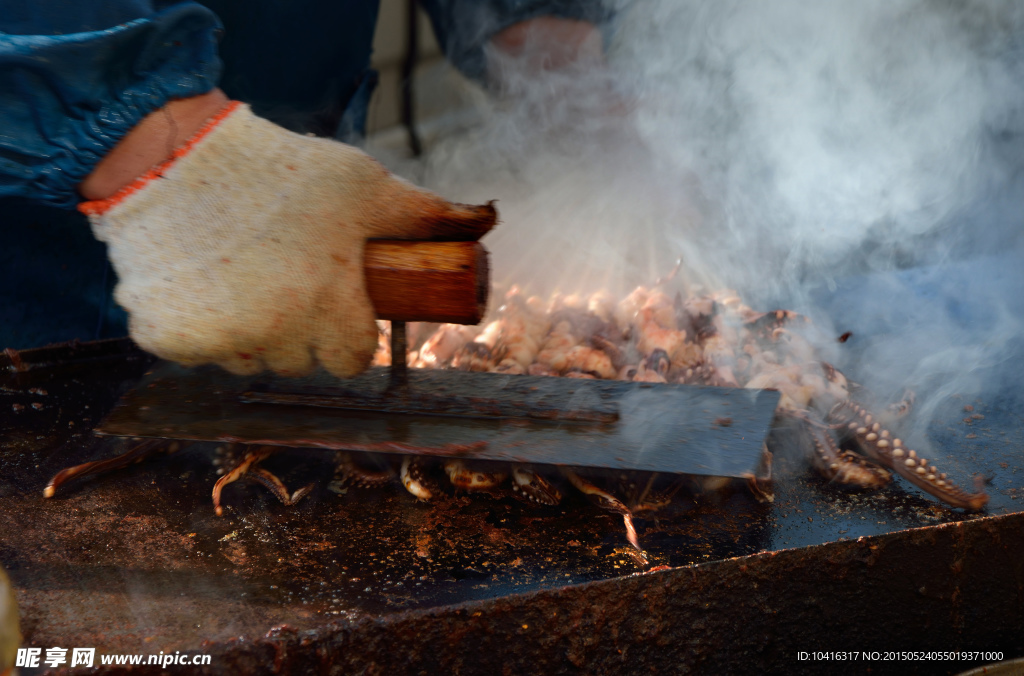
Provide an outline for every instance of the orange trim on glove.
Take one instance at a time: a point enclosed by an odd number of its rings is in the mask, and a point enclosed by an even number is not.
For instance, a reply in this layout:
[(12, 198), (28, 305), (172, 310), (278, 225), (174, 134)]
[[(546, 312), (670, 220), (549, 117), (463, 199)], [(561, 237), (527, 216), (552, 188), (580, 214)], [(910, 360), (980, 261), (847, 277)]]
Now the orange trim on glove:
[(201, 140), (221, 122), (243, 104), (238, 101), (232, 101), (215, 115), (207, 120), (203, 127), (186, 142), (174, 150), (172, 154), (168, 159), (145, 172), (129, 184), (110, 197), (105, 199), (84, 201), (77, 206), (77, 210), (86, 215), (101, 215), (122, 202), (130, 195), (139, 190), (154, 179), (162, 176), (176, 160), (184, 156)]

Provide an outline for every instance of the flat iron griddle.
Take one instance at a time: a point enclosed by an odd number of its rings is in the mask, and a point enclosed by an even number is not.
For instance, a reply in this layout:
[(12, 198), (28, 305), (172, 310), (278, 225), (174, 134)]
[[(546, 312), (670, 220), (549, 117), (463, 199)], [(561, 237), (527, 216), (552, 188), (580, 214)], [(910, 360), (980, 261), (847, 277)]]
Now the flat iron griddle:
[[(27, 646), (96, 646), (99, 652), (211, 651), (216, 672), (308, 673), (312, 670), (415, 672), (422, 669), (587, 671), (686, 670), (725, 671), (745, 667), (760, 673), (834, 673), (835, 663), (798, 663), (791, 653), (804, 649), (1022, 649), (1019, 628), (1024, 623), (1020, 445), (1024, 432), (1020, 391), (986, 401), (949, 400), (937, 426), (963, 482), (977, 471), (991, 476), (989, 518), (944, 508), (902, 481), (875, 493), (844, 492), (779, 459), (775, 503), (760, 504), (744, 491), (698, 496), (682, 493), (667, 510), (637, 516), (637, 527), (652, 564), (672, 569), (646, 575), (630, 556), (620, 519), (571, 494), (557, 509), (532, 509), (505, 498), (453, 496), (433, 504), (419, 503), (400, 488), (334, 494), (324, 486), (330, 468), (321, 452), (293, 452), (266, 461), (291, 487), (319, 477), (320, 489), (293, 509), (281, 506), (261, 487), (238, 482), (226, 490), (227, 517), (214, 517), (209, 494), (216, 477), (211, 443), (125, 470), (75, 481), (48, 501), (40, 496), (47, 479), (64, 466), (112, 456), (124, 448), (124, 440), (95, 438), (88, 430), (151, 363), (124, 340), (22, 352), (28, 371), (0, 370), (0, 510), (0, 560), (16, 585)], [(876, 673), (955, 673), (967, 664), (901, 663), (874, 665)], [(965, 403), (986, 416), (982, 422), (962, 423)]]

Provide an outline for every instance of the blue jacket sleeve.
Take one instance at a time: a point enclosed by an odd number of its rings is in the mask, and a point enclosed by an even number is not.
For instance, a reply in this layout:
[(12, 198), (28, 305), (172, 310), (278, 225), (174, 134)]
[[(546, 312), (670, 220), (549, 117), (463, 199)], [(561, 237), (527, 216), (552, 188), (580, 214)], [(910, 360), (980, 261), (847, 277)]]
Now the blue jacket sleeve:
[(72, 209), (80, 200), (75, 188), (106, 153), (141, 119), (171, 99), (206, 93), (216, 85), (221, 69), (216, 43), (221, 24), (210, 10), (192, 2), (170, 3), (157, 0), (31, 0), (0, 0), (0, 196), (22, 196), (38, 202)]
[(606, 25), (615, 13), (599, 0), (420, 0), (430, 17), (437, 37), (448, 59), (467, 76), (482, 82), (486, 76), (486, 64), (484, 48), (492, 36), (519, 22), (545, 15), (589, 21), (601, 28)]

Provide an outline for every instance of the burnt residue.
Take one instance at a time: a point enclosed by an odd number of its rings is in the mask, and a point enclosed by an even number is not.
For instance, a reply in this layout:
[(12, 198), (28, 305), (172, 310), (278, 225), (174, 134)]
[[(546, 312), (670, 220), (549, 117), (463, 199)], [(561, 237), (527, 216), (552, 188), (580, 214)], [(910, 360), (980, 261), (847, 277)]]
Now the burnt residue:
[[(331, 457), (323, 452), (283, 449), (264, 463), (294, 489), (316, 480), (318, 489), (296, 507), (283, 507), (260, 486), (239, 481), (224, 489), (225, 517), (214, 516), (209, 494), (216, 476), (214, 444), (193, 444), (172, 455), (106, 475), (74, 479), (48, 501), (40, 496), (48, 478), (63, 467), (124, 452), (129, 441), (94, 437), (88, 430), (149, 363), (139, 352), (110, 350), (63, 362), (59, 350), (29, 361), (28, 372), (0, 372), (0, 500), (5, 526), (0, 533), (0, 560), (16, 586), (27, 646), (94, 646), (102, 653), (208, 652), (214, 654), (211, 673), (610, 672), (829, 673), (836, 664), (799, 662), (796, 651), (853, 649), (1018, 650), (1024, 596), (1021, 514), (987, 518), (950, 510), (899, 482), (879, 492), (845, 491), (812, 477), (792, 459), (777, 453), (775, 503), (758, 503), (738, 482), (719, 492), (688, 482), (666, 509), (637, 514), (637, 528), (655, 573), (646, 574), (631, 556), (621, 519), (569, 491), (558, 508), (528, 507), (503, 494), (472, 496), (449, 491), (438, 502), (420, 503), (397, 486), (366, 491), (329, 484)], [(951, 401), (949, 444), (994, 477), (989, 514), (1021, 511), (1016, 439), (1024, 429), (1019, 407), (1010, 398), (997, 402)], [(936, 663), (871, 664), (874, 673), (935, 673)], [(965, 403), (986, 417), (971, 427), (979, 438), (963, 441)], [(940, 665), (948, 674), (968, 666), (960, 662)]]
[[(708, 673), (835, 674), (835, 660), (801, 660), (801, 652), (848, 651), (998, 651), (1010, 657), (1024, 652), (1022, 590), (1024, 575), (1024, 518), (1016, 514), (801, 549), (759, 554), (685, 567), (474, 601), (440, 608), (394, 612), (381, 617), (341, 617), (311, 629), (289, 623), (276, 624), (263, 634), (206, 643), (202, 651), (212, 653), (212, 666), (193, 673), (307, 674), (312, 673), (547, 673)], [(843, 667), (875, 674), (953, 674), (982, 662), (978, 660), (902, 660), (878, 657)], [(137, 670), (112, 669), (104, 673), (141, 673)]]
[[(1024, 561), (1013, 554), (1024, 548), (1024, 519), (1020, 514), (775, 553), (764, 554), (461, 605), (440, 610), (399, 613), (383, 621), (351, 621), (308, 632), (280, 626), (262, 638), (217, 645), (227, 668), (262, 673), (517, 673), (731, 673), (796, 674), (836, 673), (835, 660), (801, 660), (800, 652), (893, 650), (916, 651), (978, 650), (1017, 655), (1024, 651), (1022, 593)], [(881, 657), (844, 665), (852, 671), (881, 674), (956, 673), (980, 661), (886, 660)], [(302, 650), (303, 643), (317, 645), (317, 651)]]

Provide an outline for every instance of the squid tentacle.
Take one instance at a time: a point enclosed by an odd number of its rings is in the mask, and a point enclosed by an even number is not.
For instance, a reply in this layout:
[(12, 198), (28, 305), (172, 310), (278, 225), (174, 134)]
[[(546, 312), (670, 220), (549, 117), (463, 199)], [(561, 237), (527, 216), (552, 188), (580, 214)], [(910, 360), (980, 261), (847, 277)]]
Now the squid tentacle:
[(350, 453), (339, 453), (337, 456), (335, 473), (339, 476), (342, 484), (347, 483), (358, 488), (374, 488), (388, 485), (396, 477), (392, 467), (380, 470), (371, 470), (357, 464)]
[(862, 406), (850, 401), (844, 401), (835, 406), (829, 416), (835, 424), (844, 425), (847, 433), (868, 457), (893, 470), (916, 486), (952, 506), (978, 512), (987, 504), (989, 497), (978, 485), (973, 493), (957, 485), (935, 466), (904, 445), (901, 439), (895, 437)]
[(155, 455), (165, 453), (169, 454), (177, 451), (181, 447), (178, 441), (169, 442), (163, 439), (146, 439), (138, 442), (122, 454), (102, 460), (89, 462), (66, 468), (54, 475), (49, 481), (44, 489), (43, 494), (45, 498), (52, 498), (58, 488), (72, 478), (105, 472), (126, 467), (132, 464), (138, 463)]
[(562, 499), (561, 493), (545, 479), (528, 467), (520, 466), (514, 466), (512, 470), (512, 492), (517, 497), (522, 497), (531, 502), (549, 506), (556, 506)]
[(444, 468), (452, 485), (458, 488), (469, 491), (493, 489), (500, 485), (507, 477), (507, 472), (486, 472), (477, 470), (470, 467), (462, 460), (449, 460), (444, 463)]
[(866, 488), (879, 488), (889, 483), (891, 476), (887, 471), (868, 462), (855, 454), (840, 450), (829, 429), (808, 419), (807, 416), (796, 416), (803, 420), (803, 430), (810, 438), (813, 449), (812, 460), (816, 469), (829, 481)]
[(312, 491), (316, 484), (310, 484), (292, 493), (287, 489), (281, 480), (268, 470), (258, 466), (260, 462), (280, 449), (274, 446), (254, 446), (247, 447), (241, 459), (235, 464), (224, 472), (214, 485), (212, 492), (212, 499), (217, 517), (223, 515), (223, 508), (221, 504), (221, 497), (223, 489), (229, 484), (243, 478), (248, 478), (261, 484), (279, 499), (285, 506), (292, 506)]
[(601, 489), (575, 472), (567, 468), (561, 470), (575, 488), (594, 500), (603, 508), (622, 515), (629, 542), (637, 551), (642, 553), (635, 527), (633, 523), (633, 515), (629, 508), (619, 499), (610, 493)]
[(400, 478), (404, 487), (413, 495), (420, 500), (431, 500), (439, 490), (427, 474), (424, 462), (419, 456), (406, 455), (403, 459), (400, 471)]
[(245, 477), (263, 485), (266, 488), (286, 506), (293, 506), (315, 489), (315, 481), (291, 493), (281, 480), (271, 472), (261, 467), (251, 467)]

